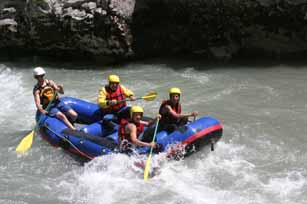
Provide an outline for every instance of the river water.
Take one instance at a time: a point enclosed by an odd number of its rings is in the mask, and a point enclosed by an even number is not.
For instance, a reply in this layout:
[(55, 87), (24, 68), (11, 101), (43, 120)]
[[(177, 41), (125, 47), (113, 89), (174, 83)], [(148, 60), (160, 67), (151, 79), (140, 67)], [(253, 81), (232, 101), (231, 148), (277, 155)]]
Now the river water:
[[(154, 60), (127, 64), (122, 66), (102, 67), (92, 65), (16, 62), (0, 62), (0, 131), (0, 203), (7, 204), (11, 203), (18, 204), (65, 203), (84, 204), (126, 203), (205, 204), (280, 204), (298, 204), (307, 203), (307, 163), (307, 116), (307, 66), (285, 65), (209, 65), (201, 62)], [(151, 116), (156, 114), (161, 100), (167, 97), (167, 89), (176, 85), (183, 90), (182, 98), (183, 112), (198, 111), (200, 115), (210, 115), (220, 120), (224, 128), (223, 136), (216, 146), (214, 152), (205, 149), (181, 161), (167, 161), (160, 157), (153, 158), (153, 166), (159, 167), (159, 172), (146, 183), (142, 179), (142, 171), (133, 165), (136, 158), (129, 158), (124, 155), (114, 155), (97, 158), (87, 163), (82, 163), (62, 150), (54, 148), (39, 137), (35, 137), (32, 148), (25, 155), (16, 155), (15, 149), (19, 142), (34, 126), (34, 116), (35, 108), (31, 91), (35, 82), (32, 76), (32, 68), (38, 65), (44, 66), (47, 72), (47, 78), (63, 84), (66, 96), (71, 96), (95, 102), (97, 97), (99, 87), (106, 83), (107, 75), (113, 73), (121, 75), (122, 83), (134, 91), (137, 96), (141, 96), (155, 89), (159, 94), (157, 100), (152, 102), (138, 101), (132, 103), (142, 105), (145, 109), (146, 115)]]

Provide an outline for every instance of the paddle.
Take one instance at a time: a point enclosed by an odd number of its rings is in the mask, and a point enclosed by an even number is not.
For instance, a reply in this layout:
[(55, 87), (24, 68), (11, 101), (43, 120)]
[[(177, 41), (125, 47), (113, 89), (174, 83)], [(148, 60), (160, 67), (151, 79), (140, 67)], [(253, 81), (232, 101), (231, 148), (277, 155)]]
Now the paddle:
[[(153, 91), (150, 91), (149, 93), (141, 97), (136, 98), (136, 100), (138, 100), (142, 99), (146, 101), (151, 101), (155, 99), (157, 95), (157, 92)], [(118, 101), (118, 103), (121, 103), (126, 101), (130, 101), (132, 99), (128, 98), (123, 100)]]
[[(38, 125), (41, 121), (43, 118), (43, 114), (41, 114), (39, 119), (32, 131), (22, 139), (22, 140), (17, 147), (15, 151), (19, 153), (23, 153), (27, 151), (27, 150), (31, 148), (33, 140), (34, 135), (37, 130)], [(55, 93), (52, 99), (48, 104), (45, 110), (48, 112), (54, 99), (56, 94)]]
[[(151, 161), (152, 154), (153, 148), (154, 147), (151, 147), (150, 152), (150, 153), (147, 159), (146, 164), (144, 171), (144, 181), (148, 181), (149, 172)], [(153, 138), (152, 142), (156, 141), (155, 140), (156, 135), (158, 127), (159, 121), (159, 117), (157, 120), (155, 129)]]

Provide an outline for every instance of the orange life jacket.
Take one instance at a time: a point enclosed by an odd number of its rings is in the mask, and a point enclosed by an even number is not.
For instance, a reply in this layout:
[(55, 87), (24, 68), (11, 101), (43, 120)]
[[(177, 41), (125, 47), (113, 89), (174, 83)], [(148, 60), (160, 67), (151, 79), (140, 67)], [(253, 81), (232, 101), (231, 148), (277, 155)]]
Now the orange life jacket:
[(172, 116), (169, 112), (163, 113), (162, 114), (162, 109), (167, 105), (169, 105), (172, 109), (174, 111), (178, 114), (181, 114), (181, 103), (180, 105), (179, 101), (177, 105), (172, 105), (171, 101), (170, 100), (166, 100), (162, 102), (159, 110), (159, 114), (162, 116), (160, 121), (162, 125), (163, 124), (173, 124), (178, 122), (178, 119)]
[[(124, 140), (126, 139), (127, 140), (130, 142), (131, 142), (130, 133), (126, 133), (125, 129), (127, 124), (132, 121), (125, 120), (127, 119), (122, 119), (120, 122), (120, 127), (119, 125), (118, 133), (119, 143)], [(144, 125), (140, 123), (137, 124), (133, 123), (136, 125), (137, 133), (137, 138), (139, 137), (144, 130)]]
[[(107, 93), (106, 98), (106, 100), (116, 100), (118, 101), (126, 99), (126, 97), (124, 93), (124, 91), (120, 85), (119, 84), (116, 90), (117, 91), (112, 91), (107, 85), (105, 88)], [(106, 110), (109, 112), (112, 112), (117, 111), (126, 106), (126, 102), (122, 102), (122, 103), (113, 106), (109, 106)]]
[(57, 93), (56, 93), (54, 89), (49, 82), (50, 81), (46, 79), (46, 85), (42, 87), (40, 87), (36, 84), (34, 88), (34, 91), (39, 90), (40, 102), (44, 109), (45, 108), (53, 99), (54, 101), (59, 99), (59, 97)]

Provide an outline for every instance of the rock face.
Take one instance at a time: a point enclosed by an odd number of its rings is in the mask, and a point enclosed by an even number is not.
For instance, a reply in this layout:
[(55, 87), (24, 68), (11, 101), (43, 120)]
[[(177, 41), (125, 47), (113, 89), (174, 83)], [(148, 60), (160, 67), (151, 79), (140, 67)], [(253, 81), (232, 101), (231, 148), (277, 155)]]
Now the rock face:
[(45, 55), (68, 58), (80, 57), (97, 58), (101, 58), (107, 62), (126, 58), (132, 54), (131, 45), (132, 38), (128, 23), (131, 19), (135, 4), (134, 0), (36, 0), (1, 0), (0, 7), (0, 46), (1, 52), (6, 52), (13, 56), (16, 50), (30, 53), (34, 55)]
[(138, 0), (135, 7), (132, 32), (135, 40), (134, 49), (136, 53), (142, 53), (148, 55), (191, 54), (200, 56), (204, 58), (228, 59), (239, 56), (241, 57), (258, 55), (264, 57), (280, 57), (284, 56), (291, 57), (303, 56), (306, 52), (307, 48), (307, 28), (306, 24), (307, 16), (307, 0), (197, 0), (179, 0), (175, 1), (169, 0)]
[(178, 0), (0, 0), (0, 55), (44, 55), (63, 58), (67, 57), (73, 59), (77, 57), (96, 59), (107, 63), (130, 58), (161, 56), (194, 55), (209, 59), (220, 59), (225, 60), (240, 56), (289, 57), (301, 57), (305, 55), (307, 48), (307, 0)]

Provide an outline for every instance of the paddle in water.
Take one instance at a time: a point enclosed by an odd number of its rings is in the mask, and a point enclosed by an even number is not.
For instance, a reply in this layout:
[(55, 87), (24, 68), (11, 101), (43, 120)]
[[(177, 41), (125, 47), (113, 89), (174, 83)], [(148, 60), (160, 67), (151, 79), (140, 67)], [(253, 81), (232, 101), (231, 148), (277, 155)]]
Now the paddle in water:
[[(37, 132), (38, 125), (41, 121), (43, 118), (43, 114), (41, 114), (38, 121), (33, 129), (29, 134), (25, 136), (19, 144), (16, 149), (16, 152), (20, 153), (24, 153), (25, 152), (29, 149), (31, 148), (33, 142), (33, 138), (35, 134), (36, 130)], [(49, 110), (54, 99), (56, 94), (55, 93), (52, 99), (48, 104), (46, 109), (44, 110), (48, 111)]]
[[(153, 148), (154, 147), (151, 147), (149, 156), (148, 156), (145, 167), (144, 172), (144, 181), (148, 181), (150, 167), (152, 154)], [(159, 121), (159, 117), (157, 120), (155, 129), (153, 138), (152, 142), (156, 141), (155, 140), (156, 135), (158, 127)]]

